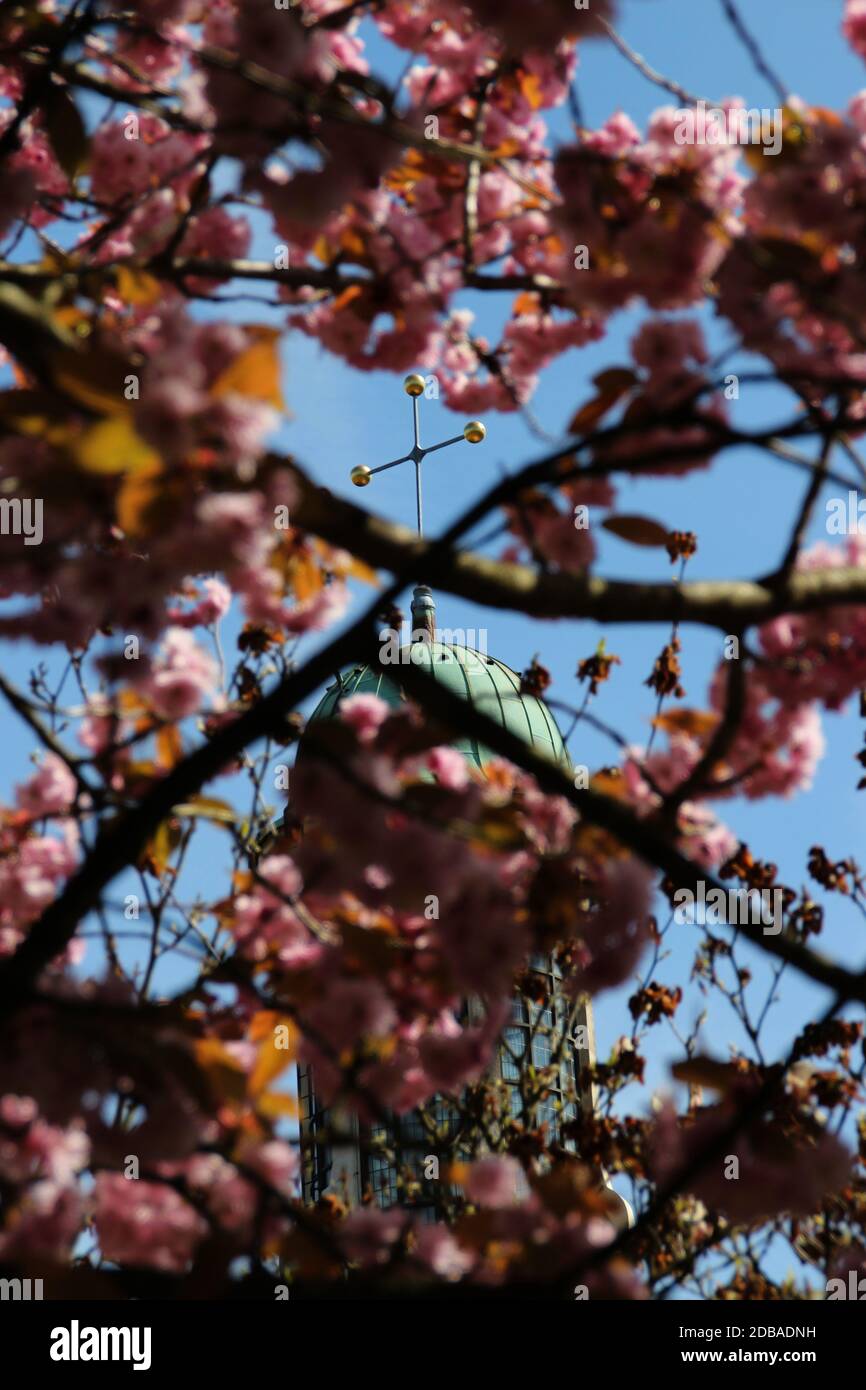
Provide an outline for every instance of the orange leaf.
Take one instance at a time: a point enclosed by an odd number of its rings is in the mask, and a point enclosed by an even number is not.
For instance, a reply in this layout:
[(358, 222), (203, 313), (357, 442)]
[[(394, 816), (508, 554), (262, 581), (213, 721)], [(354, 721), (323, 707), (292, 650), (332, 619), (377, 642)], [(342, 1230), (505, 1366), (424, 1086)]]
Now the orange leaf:
[(664, 526), (648, 518), (636, 515), (620, 515), (607, 517), (601, 524), (608, 531), (629, 543), (645, 547), (664, 547), (667, 543), (669, 532)]
[(116, 414), (100, 421), (86, 429), (73, 443), (72, 452), (78, 466), (87, 472), (101, 474), (154, 475), (162, 467), (159, 455), (137, 434), (128, 418)]
[(161, 879), (168, 869), (171, 856), (180, 843), (180, 830), (176, 821), (166, 820), (159, 824), (153, 836), (144, 849), (141, 862), (156, 878)]
[(161, 466), (151, 471), (126, 476), (115, 498), (115, 511), (118, 524), (128, 536), (142, 536), (148, 534), (153, 528), (152, 524), (154, 504), (162, 497), (162, 486), (160, 482)]
[(325, 265), (329, 265), (335, 258), (338, 252), (338, 248), (329, 243), (324, 235), (320, 235), (316, 240), (313, 246), (312, 251), (313, 256)]
[(188, 801), (176, 804), (173, 810), (176, 815), (191, 818), (200, 818), (208, 820), (213, 824), (222, 825), (234, 824), (237, 820), (238, 816), (234, 809), (226, 802), (217, 798), (208, 797), (197, 794), (191, 797)]
[(221, 374), (211, 389), (211, 393), (216, 399), (232, 393), (267, 403), (282, 412), (285, 408), (280, 388), (280, 364), (278, 350), (279, 330), (263, 325), (246, 326), (246, 331), (252, 342)]
[(638, 379), (632, 369), (627, 367), (613, 367), (596, 374), (592, 379), (593, 383), (602, 394), (609, 395), (616, 393), (617, 396), (638, 384)]
[(616, 402), (615, 398), (611, 398), (601, 394), (594, 397), (583, 405), (571, 419), (568, 429), (570, 434), (585, 434), (590, 432), (601, 420)]
[(260, 1011), (251, 1020), (250, 1039), (258, 1043), (256, 1060), (248, 1081), (248, 1090), (251, 1097), (263, 1096), (273, 1082), (293, 1061), (297, 1053), (298, 1029), (289, 1017), (280, 1015), (275, 1011)]
[(630, 368), (611, 368), (597, 375), (592, 382), (598, 389), (598, 394), (580, 408), (570, 422), (569, 429), (571, 433), (581, 434), (589, 432), (625, 394), (635, 386), (637, 380)]
[(116, 273), (116, 285), (119, 296), (129, 305), (147, 306), (157, 301), (163, 295), (163, 286), (155, 277), (144, 271), (131, 266), (120, 265)]
[(535, 73), (523, 72), (519, 75), (518, 84), (522, 93), (534, 110), (542, 106), (544, 98), (539, 77)]
[(235, 1107), (242, 1105), (246, 1098), (246, 1073), (240, 1061), (231, 1054), (223, 1042), (218, 1039), (199, 1039), (195, 1044), (195, 1052), (198, 1065), (205, 1074), (220, 1102), (226, 1102)]
[(128, 376), (135, 375), (129, 360), (108, 349), (96, 348), (80, 351), (70, 347), (59, 349), (50, 355), (49, 366), (53, 381), (69, 398), (103, 415), (122, 415), (127, 412), (129, 404), (124, 394)]
[[(377, 588), (380, 582), (375, 570), (364, 562), (352, 556), (340, 555), (337, 561), (334, 557), (334, 553), (329, 545), (317, 538), (313, 538), (313, 544), (316, 554), (320, 556), (326, 568), (330, 568), (341, 577), (347, 575)], [(284, 570), (286, 577), (290, 576), (294, 557), (289, 557)]]
[(380, 582), (375, 570), (365, 563), (357, 558), (353, 557), (350, 563), (348, 572), (350, 576), (374, 587), (379, 587)]
[(366, 251), (366, 246), (362, 237), (355, 231), (350, 228), (346, 228), (341, 234), (340, 241), (341, 248), (349, 254), (358, 257), (363, 257)]
[(735, 1064), (721, 1062), (713, 1058), (698, 1056), (673, 1065), (671, 1071), (676, 1080), (693, 1085), (704, 1086), (726, 1094), (741, 1075)]
[(128, 716), (142, 713), (145, 709), (145, 705), (140, 695), (135, 691), (128, 689), (121, 689), (118, 696), (118, 703), (121, 713)]
[(259, 1115), (266, 1119), (295, 1118), (298, 1114), (298, 1105), (294, 1096), (284, 1092), (271, 1091), (257, 1098), (256, 1109)]
[(362, 287), (358, 285), (349, 286), (349, 287), (336, 297), (332, 306), (333, 310), (338, 311), (345, 308), (362, 294)]
[(249, 1029), (250, 1042), (260, 1043), (264, 1040), (272, 1037), (274, 1028), (281, 1020), (281, 1015), (275, 1010), (259, 1010), (250, 1018)]
[(533, 316), (538, 314), (540, 301), (538, 295), (533, 292), (523, 292), (516, 297), (513, 307), (513, 312), (515, 316)]
[(314, 558), (308, 554), (298, 554), (292, 558), (288, 567), (288, 580), (299, 603), (304, 602), (313, 597), (320, 591), (323, 586), (324, 581), (322, 573)]
[(680, 708), (662, 714), (651, 720), (654, 726), (668, 732), (680, 732), (692, 736), (701, 737), (712, 732), (718, 724), (718, 714), (686, 708)]
[(619, 769), (602, 769), (591, 777), (590, 782), (591, 790), (618, 799), (624, 799), (626, 792), (625, 782)]
[(155, 737), (157, 752), (157, 762), (160, 767), (170, 771), (181, 759), (183, 751), (182, 737), (176, 725), (166, 725), (158, 729)]
[(497, 158), (511, 158), (521, 153), (523, 146), (520, 141), (514, 138), (508, 138), (501, 142), (491, 152)]

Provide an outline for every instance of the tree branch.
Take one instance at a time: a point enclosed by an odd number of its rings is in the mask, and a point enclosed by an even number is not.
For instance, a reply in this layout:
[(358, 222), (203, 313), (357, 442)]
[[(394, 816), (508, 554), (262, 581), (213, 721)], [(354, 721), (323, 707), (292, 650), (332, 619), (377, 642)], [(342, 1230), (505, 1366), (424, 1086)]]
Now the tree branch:
[(451, 548), (441, 549), (438, 542), (419, 539), (415, 532), (371, 513), (312, 484), (293, 464), (303, 494), (292, 518), (297, 525), (352, 553), (369, 564), (402, 573), (423, 573), (428, 581), (453, 594), (496, 609), (518, 609), (539, 619), (578, 618), (604, 623), (696, 623), (729, 633), (763, 623), (784, 612), (801, 613), (822, 608), (866, 603), (866, 569), (851, 568), (795, 572), (779, 588), (760, 581), (698, 581), (680, 585), (606, 579), (540, 571), (533, 568)]

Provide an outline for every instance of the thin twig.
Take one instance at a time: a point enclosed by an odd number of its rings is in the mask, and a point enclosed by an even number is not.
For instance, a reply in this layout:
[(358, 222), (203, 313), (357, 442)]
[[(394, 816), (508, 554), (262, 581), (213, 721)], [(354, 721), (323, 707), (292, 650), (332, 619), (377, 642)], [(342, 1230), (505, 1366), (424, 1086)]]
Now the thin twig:
[(685, 106), (697, 106), (702, 99), (692, 94), (674, 80), (666, 77), (650, 65), (644, 57), (631, 48), (609, 22), (602, 20), (602, 24), (614, 45), (625, 58), (645, 77), (651, 82), (672, 94)]
[(736, 33), (748, 51), (757, 70), (771, 85), (782, 103), (786, 102), (790, 90), (770, 67), (756, 40), (744, 23), (733, 0), (721, 0), (722, 7)]

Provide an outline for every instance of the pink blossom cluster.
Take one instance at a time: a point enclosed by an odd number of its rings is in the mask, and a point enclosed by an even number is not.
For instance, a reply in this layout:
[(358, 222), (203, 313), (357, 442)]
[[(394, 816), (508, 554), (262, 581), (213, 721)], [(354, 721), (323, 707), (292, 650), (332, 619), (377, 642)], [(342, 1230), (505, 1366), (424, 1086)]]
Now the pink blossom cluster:
[[(301, 894), (302, 882), (298, 869), (287, 856), (275, 855), (263, 859), (257, 873), (264, 883), (256, 883), (235, 898), (232, 907), (231, 929), (241, 952), (254, 960), (272, 960), (284, 969), (303, 968), (313, 965), (322, 958), (323, 948), (302, 920), (292, 904)], [(272, 884), (274, 891), (270, 891), (266, 884)]]
[(604, 24), (615, 20), (613, 0), (594, 0), (591, 5), (579, 7), (564, 6), (555, 0), (468, 0), (468, 7), (480, 25), (494, 30), (500, 37), (507, 52), (521, 55), (527, 47), (547, 51), (563, 39), (594, 37), (605, 33)]
[(866, 3), (862, 0), (846, 0), (843, 28), (846, 39), (860, 56), (866, 59)]
[[(95, 130), (91, 146), (90, 177), (92, 196), (100, 206), (129, 210), (117, 219), (107, 236), (100, 238), (95, 258), (100, 264), (136, 257), (146, 260), (162, 251), (174, 234), (183, 215), (186, 219), (177, 250), (177, 254), (214, 258), (243, 256), (249, 247), (250, 228), (246, 218), (230, 215), (224, 207), (215, 205), (189, 215), (191, 194), (204, 169), (202, 158), (208, 149), (208, 136), (175, 130), (157, 116), (133, 111), (119, 120), (104, 122)], [(89, 246), (91, 232), (83, 238), (83, 246)]]
[(254, 164), (283, 144), (290, 131), (281, 83), (302, 82), (314, 88), (328, 86), (339, 72), (367, 72), (367, 67), (361, 56), (362, 45), (349, 33), (305, 25), (300, 7), (289, 9), (261, 5), (257, 0), (221, 0), (207, 9), (202, 27), (205, 42), (237, 54), (239, 58), (263, 70), (267, 77), (253, 86), (239, 74), (219, 65), (207, 67), (200, 115), (213, 126), (218, 147)]
[(9, 1214), (0, 1233), (0, 1260), (13, 1264), (18, 1258), (60, 1261), (68, 1258), (85, 1217), (85, 1205), (78, 1183), (79, 1173), (88, 1166), (91, 1147), (80, 1119), (62, 1127), (47, 1123), (33, 1098), (9, 1093), (0, 1097), (0, 1179), (4, 1187), (4, 1207)]
[[(188, 610), (170, 609), (167, 614), (168, 621), (175, 627), (190, 628), (196, 626), (214, 626), (228, 611), (231, 604), (231, 591), (221, 580), (212, 577), (204, 580), (201, 586), (203, 592), (200, 596), (196, 594), (192, 584), (184, 586), (184, 597), (194, 597), (193, 606)], [(192, 590), (192, 594), (186, 594), (187, 587)]]
[[(26, 216), (35, 227), (44, 227), (54, 220), (53, 199), (58, 209), (68, 189), (68, 179), (59, 165), (45, 132), (33, 118), (27, 118), (22, 124), (20, 145), (4, 162), (0, 183), (0, 191), (3, 195), (0, 205), (0, 237), (6, 237), (17, 221)], [(15, 108), (0, 109), (0, 136), (14, 118)]]
[[(629, 345), (637, 368), (635, 384), (626, 394), (627, 405), (622, 415), (623, 434), (609, 441), (600, 441), (592, 453), (595, 460), (618, 463), (627, 471), (632, 460), (634, 467), (651, 476), (680, 475), (707, 465), (718, 446), (718, 433), (712, 427), (726, 423), (725, 401), (712, 387), (706, 368), (709, 357), (702, 329), (696, 321), (655, 318), (644, 323)], [(672, 422), (679, 412), (690, 417), (681, 425)]]
[[(377, 277), (374, 301), (361, 283), (351, 295), (317, 301), (292, 316), (291, 322), (361, 370), (436, 368), (445, 402), (453, 409), (477, 414), (487, 409), (515, 410), (533, 394), (541, 368), (557, 354), (601, 336), (601, 322), (592, 314), (557, 316), (548, 306), (525, 304), (507, 324), (496, 350), (503, 371), (488, 372), (486, 359), (493, 345), (472, 331), (472, 312), (450, 301), (462, 285), (463, 192), (459, 181), (441, 178), (442, 167), (418, 157), (391, 170), (400, 157), (397, 147), (357, 127), (333, 130), (323, 121), (319, 137), (327, 157), (321, 170), (302, 169), (291, 177), (272, 170), (257, 185), (280, 231), (293, 247), (293, 264), (305, 262), (314, 246), (317, 259), (350, 248)], [(566, 97), (576, 57), (572, 42), (544, 44), (521, 58), (522, 79), (497, 80), (491, 87), (476, 137), (488, 150), (509, 150), (508, 168), (491, 164), (480, 171), (473, 252), (478, 266), (504, 256), (503, 272), (549, 273), (555, 266), (556, 238), (538, 197), (521, 186), (521, 179), (547, 194), (551, 174), (542, 109), (560, 104)], [(386, 4), (376, 18), (385, 36), (418, 56), (405, 81), (419, 131), (426, 111), (435, 110), (439, 138), (466, 140), (470, 94), (492, 69), (495, 37), (472, 24), (465, 11), (412, 2)], [(539, 22), (550, 22), (559, 34), (572, 33), (588, 16), (546, 4), (537, 6)], [(286, 291), (286, 297), (303, 304), (311, 298), (303, 291)], [(509, 13), (501, 11), (502, 36), (511, 32)]]
[[(545, 1187), (531, 1192), (522, 1166), (513, 1157), (489, 1155), (469, 1164), (460, 1178), (467, 1198), (477, 1212), (486, 1240), (472, 1240), (474, 1216), (465, 1217), (458, 1232), (443, 1225), (421, 1223), (397, 1207), (384, 1210), (366, 1206), (350, 1213), (338, 1230), (346, 1258), (363, 1269), (381, 1267), (393, 1259), (399, 1242), (405, 1246), (411, 1263), (449, 1282), (467, 1281), (487, 1285), (501, 1285), (510, 1275), (534, 1272), (548, 1278), (559, 1272), (588, 1265), (581, 1275), (589, 1298), (641, 1299), (647, 1296), (634, 1269), (614, 1260), (599, 1266), (598, 1257), (615, 1238), (615, 1229), (606, 1215), (575, 1203), (574, 1209), (565, 1213), (552, 1202), (545, 1202)], [(543, 1250), (543, 1264), (534, 1265)]]
[(184, 462), (196, 448), (206, 448), (238, 476), (250, 475), (263, 451), (265, 439), (275, 428), (279, 417), (273, 407), (255, 397), (221, 385), (221, 379), (252, 345), (251, 334), (239, 325), (224, 323), (198, 324), (176, 303), (157, 316), (149, 315), (131, 334), (132, 341), (147, 353), (147, 366), (142, 374), (138, 397), (133, 413), (136, 430), (164, 459)]
[[(241, 1143), (235, 1163), (216, 1153), (195, 1153), (181, 1163), (159, 1163), (152, 1177), (131, 1179), (118, 1172), (97, 1173), (93, 1203), (93, 1222), (104, 1259), (120, 1264), (178, 1274), (187, 1271), (205, 1237), (213, 1231), (242, 1252), (254, 1240), (262, 1193), (290, 1199), (297, 1195), (298, 1159), (296, 1149), (281, 1140)], [(265, 1201), (266, 1213), (260, 1237), (270, 1249), (289, 1231), (292, 1221), (286, 1211), (276, 1211), (272, 1199)]]
[[(356, 1055), (352, 1103), (369, 1112), (369, 1097), (401, 1113), (437, 1093), (454, 1092), (484, 1072), (506, 1019), (513, 977), (533, 946), (532, 888), (549, 855), (572, 880), (573, 897), (587, 900), (573, 915), (573, 968), (565, 987), (595, 993), (628, 979), (647, 943), (651, 873), (631, 858), (607, 862), (571, 849), (576, 813), (566, 800), (541, 794), (530, 778), (505, 764), (493, 763), (482, 777), (454, 749), (433, 748), (420, 755), (413, 747), (416, 724), (411, 708), (392, 709), (376, 695), (354, 695), (342, 703), (340, 723), (310, 726), (292, 777), (292, 811), (304, 824), (304, 836), (292, 852), (262, 859), (256, 880), (235, 901), (225, 918), (243, 953), (279, 977), (303, 979), (300, 1020), (304, 1057), (314, 1065), (317, 1089), (330, 1102), (343, 1093), (345, 1058)], [(492, 852), (482, 830), (487, 816), (505, 814), (510, 806), (522, 844), (506, 852)], [(389, 964), (371, 976), (357, 971), (357, 932), (380, 942)], [(457, 1022), (460, 1000), (471, 994), (487, 1001), (484, 1022)], [(459, 840), (448, 829), (455, 820), (465, 829)], [(464, 833), (477, 825), (477, 841)], [(423, 818), (412, 807), (421, 798)]]
[(128, 1178), (121, 1173), (101, 1173), (97, 1175), (94, 1206), (94, 1225), (104, 1257), (114, 1263), (135, 1267), (153, 1268), (167, 1272), (184, 1272), (190, 1266), (195, 1249), (207, 1232), (207, 1222), (181, 1194), (168, 1184)]
[[(782, 615), (762, 626), (759, 632), (760, 647), (768, 660), (762, 674), (768, 690), (790, 711), (816, 700), (832, 711), (841, 708), (850, 696), (862, 687), (866, 676), (866, 611), (862, 606), (848, 605), (812, 613)], [(798, 562), (798, 569), (806, 571), (830, 571), (845, 568), (859, 569), (866, 565), (866, 544), (862, 535), (849, 536), (839, 547), (820, 541), (804, 552)]]
[[(349, 599), (345, 581), (352, 559), (343, 551), (312, 551), (312, 542), (298, 536), (297, 551), (327, 565), (331, 580), (297, 601), (287, 583), (285, 567), (274, 562), (289, 536), (277, 513), (289, 513), (297, 498), (297, 487), (287, 470), (272, 470), (258, 480), (267, 438), (279, 418), (274, 407), (256, 395), (254, 368), (243, 365), (260, 340), (240, 324), (195, 322), (175, 297), (154, 308), (138, 308), (109, 346), (143, 354), (136, 397), (129, 402), (129, 420), (140, 446), (153, 449), (155, 459), (178, 470), (173, 484), (153, 483), (153, 522), (145, 512), (146, 549), (139, 535), (123, 536), (115, 522), (117, 475), (90, 476), (63, 507), (45, 508), (45, 561), (36, 571), (25, 552), (4, 568), (0, 596), (35, 599), (34, 607), (6, 610), (0, 617), (0, 633), (83, 647), (99, 627), (156, 639), (171, 620), (179, 627), (210, 622), (226, 611), (231, 593), (239, 597), (247, 620), (298, 634), (327, 627), (341, 615)], [(42, 483), (48, 496), (58, 465), (58, 451), (45, 441), (13, 436), (0, 441), (0, 475), (14, 487), (25, 474), (34, 490)], [(192, 576), (224, 574), (205, 580), (206, 598), (190, 613), (179, 612), (170, 600), (188, 587)], [(248, 371), (253, 394), (233, 386), (232, 371)]]
[(744, 180), (736, 168), (739, 152), (735, 144), (677, 143), (676, 134), (682, 115), (670, 106), (653, 113), (645, 141), (628, 118), (620, 113), (580, 145), (559, 150), (554, 168), (562, 201), (553, 218), (565, 243), (559, 269), (568, 281), (570, 299), (576, 307), (609, 312), (639, 297), (655, 309), (681, 309), (704, 299), (707, 281), (723, 263), (731, 236), (735, 235)]
[[(30, 925), (56, 897), (59, 888), (78, 865), (80, 836), (76, 821), (68, 817), (77, 796), (77, 783), (69, 768), (55, 753), (46, 753), (37, 772), (17, 789), (17, 810), (5, 810), (0, 816), (0, 956), (10, 955), (17, 948)], [(76, 943), (66, 952), (66, 960), (79, 959), (82, 953), (81, 943)], [(39, 833), (33, 824), (43, 818), (51, 821), (44, 833)]]
[[(473, 331), (471, 313), (456, 297), (466, 283), (463, 168), (408, 150), (381, 129), (382, 104), (359, 87), (345, 118), (314, 110), (300, 131), (288, 118), (286, 96), (294, 88), (331, 95), (343, 77), (364, 78), (369, 73), (357, 19), (332, 27), (319, 23), (334, 11), (316, 2), (281, 10), (249, 0), (219, 0), (204, 11), (187, 0), (141, 0), (145, 31), (119, 35), (117, 48), (92, 37), (88, 50), (121, 85), (178, 77), (195, 130), (176, 129), (148, 111), (103, 120), (92, 133), (86, 179), (104, 225), (84, 231), (77, 252), (99, 264), (156, 257), (171, 241), (178, 255), (222, 261), (244, 256), (251, 227), (224, 196), (201, 207), (190, 205), (209, 153), (233, 152), (243, 160), (238, 193), (261, 200), (289, 248), (292, 267), (358, 263), (363, 273), (347, 293), (284, 289), (293, 325), (361, 369), (436, 369), (447, 405), (460, 411), (514, 410), (531, 398), (541, 368), (555, 356), (602, 335), (607, 315), (639, 298), (655, 309), (678, 309), (698, 302), (716, 281), (719, 307), (750, 345), (788, 372), (866, 380), (866, 369), (851, 324), (864, 309), (858, 266), (863, 239), (864, 105), (855, 97), (845, 121), (790, 99), (781, 158), (751, 159), (747, 178), (734, 132), (717, 144), (678, 139), (683, 113), (669, 106), (654, 112), (644, 136), (621, 111), (551, 158), (545, 112), (565, 101), (577, 58), (575, 41), (603, 33), (615, 6), (599, 2), (585, 10), (552, 0), (512, 3), (431, 4), (431, 0), (388, 0), (372, 16), (385, 38), (416, 55), (405, 79), (406, 123), (427, 136), (427, 113), (435, 112), (439, 140), (477, 141), (491, 156), (480, 168), (470, 274), (499, 261), (503, 274), (540, 276), (565, 285), (542, 298), (534, 291), (520, 295), (496, 345)], [(3, 175), (5, 230), (26, 210), (35, 226), (56, 216), (69, 186), (38, 117), (28, 117)], [(255, 85), (201, 47), (236, 53), (261, 75)], [(863, 4), (851, 0), (845, 12), (844, 33), (859, 52)], [(14, 99), (22, 80), (14, 64), (1, 73), (4, 94)], [(296, 162), (286, 143), (298, 134), (315, 157)], [(662, 394), (681, 393), (688, 383), (668, 379)], [(694, 437), (696, 462), (705, 457), (699, 430)], [(660, 404), (652, 372), (645, 393)], [(475, 109), (479, 84), (486, 84), (483, 109)]]
[[(844, 1186), (851, 1172), (852, 1155), (835, 1134), (822, 1129), (807, 1142), (782, 1138), (778, 1119), (761, 1118), (738, 1135), (733, 1149), (739, 1166), (734, 1179), (731, 1174), (728, 1154), (710, 1154), (704, 1167), (689, 1180), (689, 1190), (709, 1207), (727, 1217), (733, 1224), (753, 1224), (777, 1213), (805, 1214), (819, 1208), (823, 1196)], [(716, 1104), (699, 1110), (693, 1121), (682, 1123), (669, 1103), (657, 1118), (652, 1138), (655, 1178), (663, 1185), (689, 1170), (693, 1160), (725, 1135), (738, 1111), (738, 1105), (749, 1099), (755, 1088), (744, 1081)]]
[[(866, 251), (866, 224), (861, 207), (866, 170), (866, 111), (862, 92), (850, 102), (846, 118), (791, 98), (786, 112), (781, 156), (762, 160), (759, 176), (751, 180), (744, 194), (741, 237), (718, 274), (719, 309), (731, 321), (747, 346), (769, 358), (782, 375), (800, 379), (815, 400), (838, 379), (847, 379), (862, 391), (866, 375), (866, 363), (856, 326), (865, 306), (859, 266)], [(862, 414), (862, 399), (855, 399), (849, 408), (853, 414)]]
[(219, 675), (217, 663), (194, 639), (186, 629), (178, 627), (167, 628), (159, 653), (139, 686), (153, 710), (160, 718), (171, 721), (182, 719), (198, 711), (208, 697), (213, 695)]
[[(715, 800), (741, 794), (752, 800), (772, 795), (789, 797), (810, 787), (826, 746), (819, 709), (839, 710), (866, 682), (866, 628), (863, 609), (854, 604), (813, 613), (783, 614), (760, 626), (757, 637), (762, 660), (747, 667), (742, 714), (735, 734), (701, 796)], [(666, 748), (649, 753), (633, 748), (623, 765), (625, 795), (640, 814), (651, 814), (693, 771), (703, 756), (716, 726), (711, 722), (700, 729), (670, 728)], [(726, 860), (736, 847), (735, 837), (720, 823), (703, 801), (683, 803), (678, 814), (683, 848), (708, 868)], [(866, 554), (862, 536), (851, 536), (838, 547), (820, 541), (800, 554), (797, 565), (799, 571), (828, 571), (862, 567)], [(732, 663), (723, 660), (717, 668), (709, 689), (710, 712), (719, 720), (724, 715)]]
[(577, 477), (562, 486), (560, 494), (567, 504), (566, 510), (561, 510), (553, 498), (541, 494), (531, 497), (522, 496), (520, 503), (508, 508), (509, 528), (520, 544), (508, 546), (502, 558), (512, 561), (521, 560), (523, 551), (566, 573), (584, 574), (595, 559), (596, 547), (590, 522), (593, 509), (611, 507), (615, 499), (615, 489), (606, 479), (584, 480)]

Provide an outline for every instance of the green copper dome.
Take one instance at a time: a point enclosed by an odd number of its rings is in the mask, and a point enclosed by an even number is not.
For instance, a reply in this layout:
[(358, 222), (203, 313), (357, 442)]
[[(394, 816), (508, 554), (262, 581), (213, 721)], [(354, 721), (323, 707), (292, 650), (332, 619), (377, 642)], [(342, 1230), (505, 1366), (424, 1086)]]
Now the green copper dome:
[[(423, 670), (455, 695), (465, 699), (484, 715), (520, 738), (539, 755), (567, 768), (570, 762), (560, 731), (545, 702), (530, 694), (520, 694), (520, 676), (503, 663), (467, 647), (420, 640), (399, 650), (401, 661)], [(397, 708), (403, 700), (399, 687), (400, 664), (394, 663), (392, 676), (386, 677), (379, 668), (359, 664), (342, 674), (328, 690), (311, 716), (311, 721), (333, 718), (338, 714), (340, 703), (349, 696), (362, 693), (375, 695)], [(460, 737), (453, 746), (479, 767), (495, 755), (472, 737)]]

